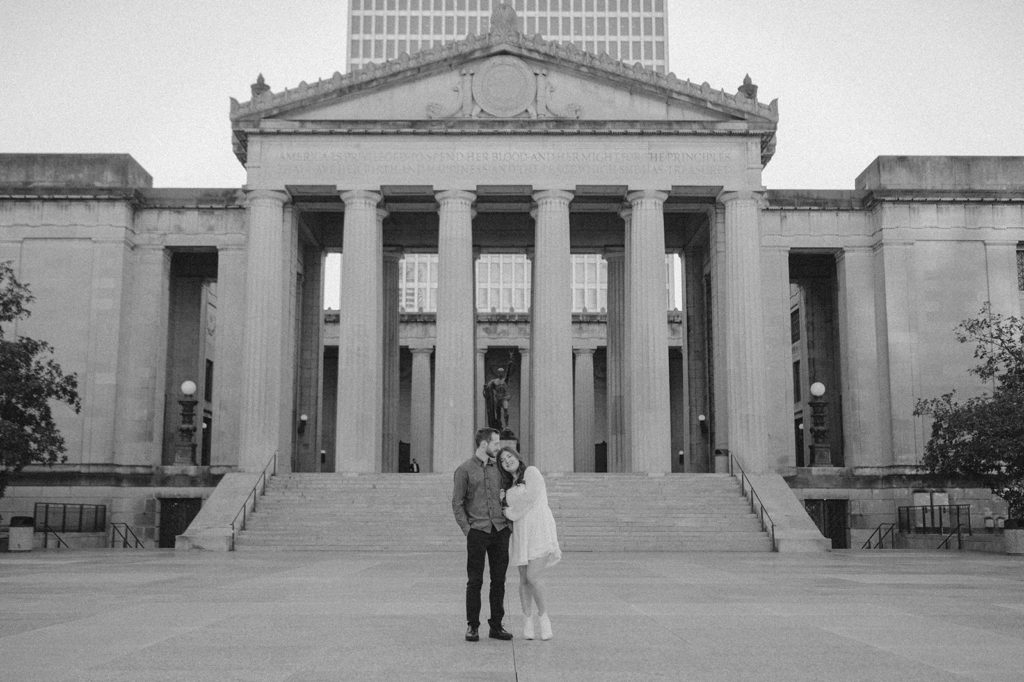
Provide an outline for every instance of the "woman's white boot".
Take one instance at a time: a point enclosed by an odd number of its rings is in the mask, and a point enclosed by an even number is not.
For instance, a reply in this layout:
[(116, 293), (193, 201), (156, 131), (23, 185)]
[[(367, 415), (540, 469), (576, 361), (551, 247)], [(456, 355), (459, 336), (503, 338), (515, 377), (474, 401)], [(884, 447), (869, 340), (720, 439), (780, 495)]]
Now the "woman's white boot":
[(524, 640), (531, 640), (535, 639), (535, 628), (534, 617), (531, 611), (527, 613), (524, 613), (523, 636)]
[(539, 616), (539, 622), (540, 636), (541, 640), (550, 640), (553, 636), (550, 619), (546, 613)]

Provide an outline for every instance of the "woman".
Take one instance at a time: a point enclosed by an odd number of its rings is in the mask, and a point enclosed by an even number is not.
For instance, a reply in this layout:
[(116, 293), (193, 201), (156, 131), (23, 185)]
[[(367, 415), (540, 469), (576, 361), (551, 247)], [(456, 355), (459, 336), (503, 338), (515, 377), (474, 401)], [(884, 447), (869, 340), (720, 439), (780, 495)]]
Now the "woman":
[(509, 563), (519, 567), (520, 579), (519, 589), (524, 618), (524, 639), (535, 639), (535, 616), (542, 640), (552, 639), (551, 625), (546, 606), (545, 586), (542, 577), (547, 568), (561, 560), (554, 519), (548, 503), (544, 478), (535, 466), (527, 466), (515, 448), (506, 446), (499, 452), (498, 461), (510, 479), (510, 486), (505, 495), (505, 516), (514, 523), (509, 548)]

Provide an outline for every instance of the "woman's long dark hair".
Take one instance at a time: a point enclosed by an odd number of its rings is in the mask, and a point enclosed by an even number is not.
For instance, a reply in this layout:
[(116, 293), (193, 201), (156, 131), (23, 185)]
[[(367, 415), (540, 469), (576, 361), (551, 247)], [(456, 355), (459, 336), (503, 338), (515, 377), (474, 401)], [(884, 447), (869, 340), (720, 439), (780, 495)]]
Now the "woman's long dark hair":
[[(497, 456), (497, 460), (506, 489), (520, 483), (525, 483), (524, 476), (527, 465), (522, 456), (511, 445), (502, 447)], [(519, 462), (519, 466), (514, 474), (507, 471), (501, 465), (501, 457), (503, 452), (508, 452), (516, 457)]]

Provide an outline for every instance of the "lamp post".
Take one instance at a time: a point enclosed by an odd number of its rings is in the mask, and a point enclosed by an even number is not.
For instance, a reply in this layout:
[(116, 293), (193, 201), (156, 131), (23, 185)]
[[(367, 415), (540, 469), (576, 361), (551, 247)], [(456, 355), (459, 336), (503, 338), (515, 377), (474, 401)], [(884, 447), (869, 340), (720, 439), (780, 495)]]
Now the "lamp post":
[(194, 466), (195, 462), (196, 445), (193, 438), (196, 428), (194, 421), (195, 413), (195, 408), (198, 402), (194, 397), (197, 389), (195, 382), (187, 380), (180, 385), (180, 390), (185, 399), (178, 399), (181, 410), (181, 423), (178, 429), (178, 442), (175, 448), (175, 465)]
[(811, 409), (811, 429), (812, 443), (811, 447), (812, 459), (811, 466), (832, 466), (830, 447), (828, 441), (827, 418), (827, 401), (823, 400), (826, 390), (825, 385), (820, 382), (814, 382), (810, 387), (810, 392), (813, 399), (808, 402)]

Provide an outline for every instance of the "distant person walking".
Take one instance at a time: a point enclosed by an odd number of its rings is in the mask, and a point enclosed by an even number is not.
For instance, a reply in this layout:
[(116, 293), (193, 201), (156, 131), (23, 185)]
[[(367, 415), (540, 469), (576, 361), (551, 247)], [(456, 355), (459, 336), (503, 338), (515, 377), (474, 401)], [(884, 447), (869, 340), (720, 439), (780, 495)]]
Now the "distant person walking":
[(514, 448), (507, 446), (501, 449), (498, 458), (502, 468), (511, 478), (511, 484), (506, 493), (506, 517), (514, 523), (509, 553), (510, 562), (519, 567), (520, 580), (519, 591), (524, 618), (523, 638), (535, 639), (537, 626), (541, 640), (550, 640), (553, 635), (547, 610), (546, 589), (543, 577), (547, 569), (561, 560), (561, 551), (557, 539), (556, 524), (548, 503), (545, 480), (536, 466), (526, 466), (521, 456)]
[(475, 433), (475, 453), (455, 470), (452, 506), (456, 521), (466, 536), (467, 556), (466, 617), (467, 622), (466, 641), (479, 641), (481, 595), (485, 557), (490, 569), (489, 601), (490, 605), (489, 638), (510, 641), (513, 635), (503, 629), (505, 582), (509, 553), (510, 525), (502, 512), (503, 476), (495, 460), (499, 447), (499, 432), (491, 428), (482, 428)]
[(412, 473), (420, 473), (420, 467), (416, 459), (412, 458), (409, 467), (409, 471)]

